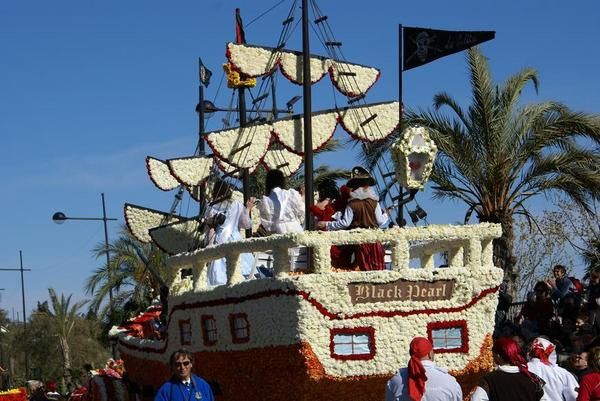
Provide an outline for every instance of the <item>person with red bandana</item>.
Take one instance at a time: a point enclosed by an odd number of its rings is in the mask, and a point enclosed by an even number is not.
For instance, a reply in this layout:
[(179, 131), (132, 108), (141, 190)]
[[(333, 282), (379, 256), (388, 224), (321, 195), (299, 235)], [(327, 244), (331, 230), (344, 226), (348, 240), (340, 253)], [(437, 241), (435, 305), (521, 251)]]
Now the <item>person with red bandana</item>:
[(544, 390), (546, 398), (550, 401), (575, 401), (577, 397), (577, 391), (578, 385), (577, 381), (573, 375), (565, 369), (556, 364), (557, 360), (554, 344), (543, 337), (539, 337), (534, 339), (530, 347), (529, 354), (528, 370), (543, 379), (545, 383)]
[(589, 351), (588, 361), (591, 371), (581, 377), (580, 386), (577, 401), (593, 401), (600, 400), (600, 347), (594, 347)]
[(455, 378), (448, 373), (446, 369), (436, 365), (433, 361), (434, 352), (432, 344), (428, 339), (421, 337), (415, 337), (411, 342), (409, 348), (410, 359), (407, 367), (400, 369), (398, 373), (388, 381), (385, 394), (385, 401), (462, 401), (462, 391)]
[(510, 337), (500, 337), (494, 341), (492, 350), (494, 361), (497, 369), (484, 375), (475, 390), (470, 401), (547, 401), (544, 391), (544, 382), (540, 377), (529, 371), (526, 360), (521, 353), (521, 350), (517, 343)]

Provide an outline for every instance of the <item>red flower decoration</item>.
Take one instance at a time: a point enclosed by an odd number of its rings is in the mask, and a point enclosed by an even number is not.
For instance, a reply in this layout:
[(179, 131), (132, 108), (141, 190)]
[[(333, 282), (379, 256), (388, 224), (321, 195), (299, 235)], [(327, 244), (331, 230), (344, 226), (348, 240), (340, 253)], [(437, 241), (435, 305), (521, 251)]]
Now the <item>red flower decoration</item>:
[(420, 169), (422, 165), (421, 162), (417, 161), (410, 161), (409, 164), (409, 168), (412, 170), (416, 170)]

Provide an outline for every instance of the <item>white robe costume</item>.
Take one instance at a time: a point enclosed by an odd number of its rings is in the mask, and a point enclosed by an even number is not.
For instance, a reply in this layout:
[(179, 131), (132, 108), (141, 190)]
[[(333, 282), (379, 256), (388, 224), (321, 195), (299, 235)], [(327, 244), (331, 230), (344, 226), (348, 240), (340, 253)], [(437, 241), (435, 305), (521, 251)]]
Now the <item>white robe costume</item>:
[[(575, 377), (570, 372), (556, 364), (556, 352), (554, 350), (548, 357), (550, 365), (544, 364), (539, 358), (531, 357), (528, 363), (528, 370), (543, 379), (545, 383), (544, 390), (547, 400), (552, 401), (576, 401), (578, 394), (577, 390), (579, 385)], [(534, 343), (540, 343), (542, 347), (547, 348), (555, 345), (544, 338), (535, 338)]]
[[(220, 213), (226, 216), (224, 223), (215, 228), (215, 234), (212, 243), (215, 245), (241, 240), (240, 229), (249, 229), (252, 225), (248, 210), (239, 200), (226, 200), (210, 206), (207, 212), (207, 218), (210, 219)], [(227, 270), (225, 257), (211, 262), (208, 269), (208, 283), (212, 286), (227, 284)], [(250, 253), (241, 253), (239, 261), (242, 275), (245, 277), (249, 276), (254, 265), (254, 256)]]
[(263, 196), (257, 206), (259, 210), (261, 219), (261, 223), (265, 229), (275, 234), (279, 234), (291, 232), (301, 232), (304, 230), (303, 226), (304, 212), (305, 214), (304, 200), (298, 191), (291, 189), (283, 189), (275, 187), (268, 196)]

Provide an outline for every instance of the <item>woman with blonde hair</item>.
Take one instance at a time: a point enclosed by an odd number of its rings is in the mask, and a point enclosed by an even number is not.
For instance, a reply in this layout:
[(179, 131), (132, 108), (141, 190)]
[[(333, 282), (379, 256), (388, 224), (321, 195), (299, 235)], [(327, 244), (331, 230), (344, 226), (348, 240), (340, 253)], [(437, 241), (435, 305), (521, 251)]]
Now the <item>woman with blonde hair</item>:
[(584, 375), (580, 381), (579, 394), (576, 401), (596, 401), (600, 400), (600, 346), (592, 348), (588, 354), (588, 365), (590, 369), (590, 372)]

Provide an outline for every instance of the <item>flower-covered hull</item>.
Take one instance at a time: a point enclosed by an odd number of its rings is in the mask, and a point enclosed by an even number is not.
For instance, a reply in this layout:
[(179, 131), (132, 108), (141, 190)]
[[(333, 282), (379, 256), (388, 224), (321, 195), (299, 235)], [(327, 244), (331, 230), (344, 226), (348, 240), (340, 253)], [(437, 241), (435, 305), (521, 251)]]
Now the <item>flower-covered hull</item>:
[[(498, 226), (484, 226), (468, 228), (439, 227), (435, 230), (388, 230), (373, 234), (393, 244), (390, 270), (367, 272), (358, 271), (334, 272), (319, 266), (325, 259), (316, 247), (328, 241), (350, 241), (358, 235), (372, 235), (366, 232), (350, 232), (331, 237), (319, 234), (303, 234), (297, 237), (276, 237), (272, 238), (273, 254), (288, 259), (286, 244), (312, 246), (316, 253), (314, 269), (322, 273), (288, 274), (280, 267), (275, 278), (244, 281), (236, 281), (235, 248), (210, 248), (175, 258), (171, 266), (178, 270), (192, 267), (192, 276), (176, 278), (172, 283), (168, 315), (168, 332), (165, 340), (152, 340), (133, 336), (125, 331), (115, 332), (131, 380), (149, 394), (168, 377), (168, 356), (181, 347), (192, 350), (196, 358), (194, 370), (210, 382), (215, 382), (226, 400), (372, 400), (382, 400), (386, 381), (402, 366), (407, 366), (409, 342), (416, 336), (428, 337), (434, 345), (437, 363), (448, 368), (458, 379), (466, 396), (482, 374), (491, 368), (491, 342), (498, 289), (502, 279), (502, 271), (492, 265), (491, 241), (499, 232)], [(209, 288), (203, 286), (205, 262), (214, 256), (229, 258), (228, 285)], [(259, 251), (265, 240), (241, 240), (239, 249)], [(436, 266), (435, 253), (445, 252), (447, 264)], [(293, 380), (282, 380), (282, 374), (293, 375)]]
[[(270, 347), (258, 350), (227, 352), (194, 352), (195, 373), (208, 379), (219, 393), (217, 398), (235, 401), (259, 400), (266, 401), (295, 400), (299, 401), (330, 400), (343, 401), (368, 400), (379, 401), (384, 398), (385, 383), (393, 375), (358, 376), (346, 378), (337, 378), (325, 374), (324, 369), (308, 343), (291, 346)], [(166, 364), (130, 356), (124, 356), (131, 373), (128, 378), (134, 383), (133, 387), (139, 390), (143, 400), (152, 401), (152, 393), (170, 376)], [(481, 376), (492, 368), (491, 347), (491, 335), (488, 335), (477, 357), (472, 360), (465, 369), (450, 371), (461, 384), (465, 398), (473, 390)], [(282, 377), (279, 373), (293, 372), (293, 380), (287, 380), (282, 386)], [(256, 385), (258, 376), (260, 385)]]

